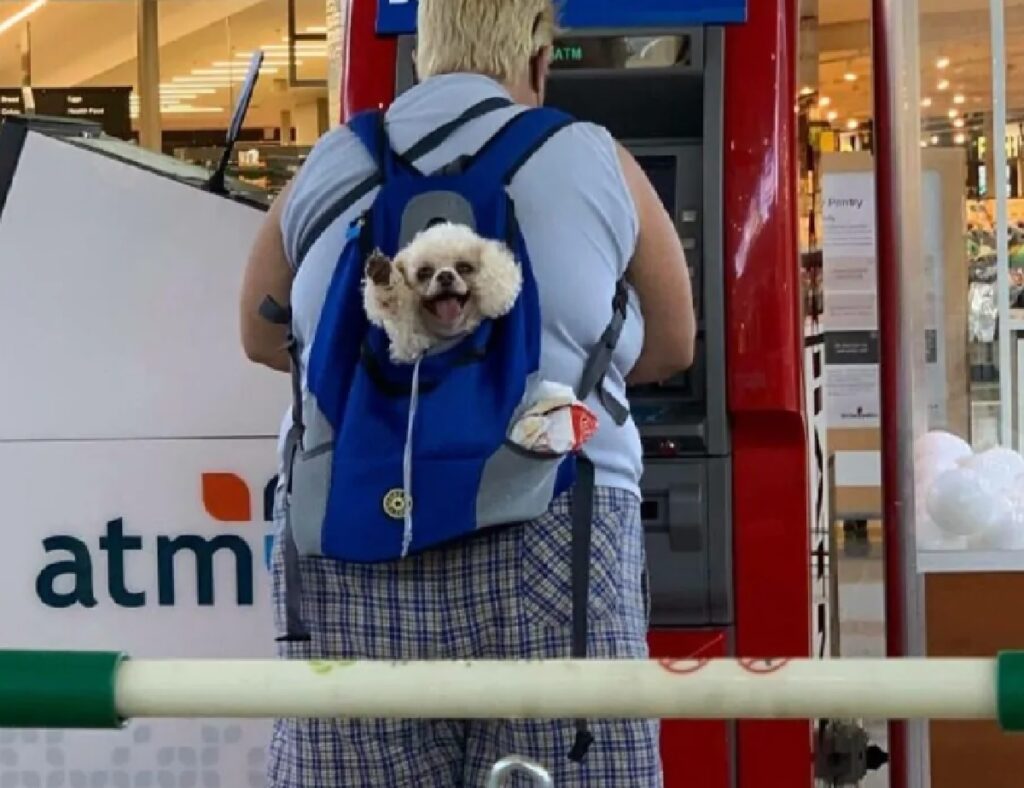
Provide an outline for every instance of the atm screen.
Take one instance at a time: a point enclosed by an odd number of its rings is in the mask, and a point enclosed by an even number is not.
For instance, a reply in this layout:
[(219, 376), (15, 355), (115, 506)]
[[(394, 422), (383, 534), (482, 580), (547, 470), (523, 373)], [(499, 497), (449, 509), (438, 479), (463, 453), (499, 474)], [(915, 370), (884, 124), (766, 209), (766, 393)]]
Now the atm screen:
[(641, 155), (636, 158), (640, 166), (644, 170), (662, 201), (666, 209), (671, 216), (676, 216), (677, 192), (678, 159), (674, 156), (645, 156)]

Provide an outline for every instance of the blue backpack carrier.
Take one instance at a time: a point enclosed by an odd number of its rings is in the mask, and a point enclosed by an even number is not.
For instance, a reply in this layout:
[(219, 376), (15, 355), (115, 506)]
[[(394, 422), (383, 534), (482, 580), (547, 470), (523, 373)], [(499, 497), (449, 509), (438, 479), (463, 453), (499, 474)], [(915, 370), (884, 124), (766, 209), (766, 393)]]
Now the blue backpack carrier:
[[(376, 175), (340, 199), (301, 247), (307, 251), (324, 229), (363, 197), (379, 189), (368, 210), (350, 226), (310, 348), (304, 386), (299, 361), (303, 351), (292, 333), (289, 343), (293, 372), (293, 424), (286, 442), (284, 555), (288, 630), (282, 640), (309, 640), (309, 634), (300, 617), (298, 556), (320, 556), (348, 562), (389, 562), (449, 544), (495, 527), (525, 523), (543, 515), (557, 496), (572, 490), (572, 657), (585, 658), (594, 468), (584, 456), (551, 457), (528, 452), (509, 442), (509, 432), (539, 382), (542, 324), (540, 301), (529, 254), (508, 188), (516, 174), (538, 149), (574, 120), (552, 109), (519, 111), (480, 150), (433, 173), (421, 173), (415, 165), (465, 123), (511, 104), (505, 99), (490, 99), (473, 107), (401, 155), (391, 148), (383, 112), (360, 114), (347, 124), (376, 161)], [(362, 303), (366, 260), (377, 250), (392, 259), (419, 233), (442, 221), (466, 225), (483, 238), (504, 241), (521, 267), (522, 289), (511, 311), (410, 365), (391, 361), (387, 334), (368, 320)], [(592, 352), (576, 392), (581, 401), (596, 392), (615, 423), (625, 423), (629, 410), (605, 394), (603, 382), (626, 317), (626, 291), (620, 282), (602, 341)], [(267, 299), (263, 315), (278, 324), (291, 324), (291, 311)], [(582, 760), (592, 739), (580, 720), (572, 758)]]

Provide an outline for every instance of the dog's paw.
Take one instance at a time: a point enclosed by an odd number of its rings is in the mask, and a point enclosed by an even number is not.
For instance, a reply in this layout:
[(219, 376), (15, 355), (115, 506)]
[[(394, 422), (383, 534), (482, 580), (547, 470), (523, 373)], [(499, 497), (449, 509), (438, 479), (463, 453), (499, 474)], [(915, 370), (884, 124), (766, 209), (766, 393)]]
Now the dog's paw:
[(390, 285), (392, 274), (392, 263), (390, 259), (378, 250), (373, 252), (367, 260), (365, 270), (366, 276), (377, 286), (384, 287)]

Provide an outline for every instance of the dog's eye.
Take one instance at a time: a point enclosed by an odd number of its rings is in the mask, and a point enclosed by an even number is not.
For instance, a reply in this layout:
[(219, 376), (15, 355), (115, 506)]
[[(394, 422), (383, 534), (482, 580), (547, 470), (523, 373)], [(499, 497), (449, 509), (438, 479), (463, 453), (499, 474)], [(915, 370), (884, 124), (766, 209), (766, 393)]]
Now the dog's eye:
[(467, 262), (459, 262), (456, 266), (457, 273), (461, 276), (466, 276), (472, 274), (475, 270), (473, 265)]
[(424, 266), (417, 270), (416, 277), (419, 282), (426, 282), (432, 279), (434, 275), (434, 269), (430, 266)]

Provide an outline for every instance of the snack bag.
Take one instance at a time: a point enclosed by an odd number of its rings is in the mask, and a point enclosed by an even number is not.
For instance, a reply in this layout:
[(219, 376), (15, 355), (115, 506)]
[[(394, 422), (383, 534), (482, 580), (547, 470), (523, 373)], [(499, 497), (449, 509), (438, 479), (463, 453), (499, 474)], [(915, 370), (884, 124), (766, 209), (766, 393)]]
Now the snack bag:
[(557, 383), (543, 382), (536, 389), (537, 400), (523, 414), (513, 427), (509, 440), (521, 448), (532, 453), (553, 456), (558, 456), (576, 452), (594, 435), (598, 427), (597, 417), (587, 406), (577, 399), (572, 388)]

